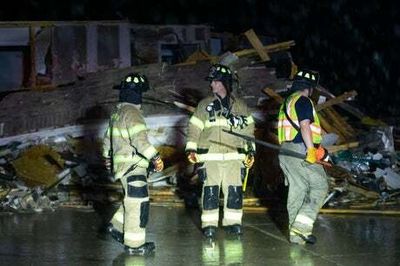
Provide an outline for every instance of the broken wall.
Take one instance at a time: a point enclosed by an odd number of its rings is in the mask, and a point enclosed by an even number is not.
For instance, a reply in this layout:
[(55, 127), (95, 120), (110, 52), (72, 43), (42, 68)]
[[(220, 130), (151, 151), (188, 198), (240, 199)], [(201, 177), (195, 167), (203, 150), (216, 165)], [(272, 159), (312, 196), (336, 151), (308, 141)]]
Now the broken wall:
[(210, 37), (210, 30), (209, 26), (203, 25), (168, 25), (164, 26), (158, 25), (142, 25), (134, 24), (131, 28), (134, 37), (134, 56), (137, 63), (147, 63), (168, 62), (173, 64), (175, 63), (182, 62), (188, 56), (196, 50), (200, 48), (204, 50), (208, 47), (208, 41)]
[[(0, 73), (5, 73), (0, 79), (0, 89), (6, 91), (30, 86), (34, 87), (42, 85), (58, 85), (73, 82), (89, 73), (115, 68), (123, 68), (131, 65), (131, 52), (130, 23), (121, 21), (109, 22), (91, 22), (0, 22), (0, 69), (5, 69)], [(32, 35), (29, 33), (32, 28)], [(34, 75), (30, 75), (33, 70)]]
[[(0, 137), (12, 136), (47, 128), (62, 127), (68, 125), (81, 124), (100, 119), (107, 119), (111, 110), (117, 101), (118, 91), (111, 88), (119, 83), (123, 76), (132, 71), (140, 72), (147, 75), (153, 88), (144, 95), (159, 100), (172, 102), (175, 94), (179, 94), (190, 99), (194, 102), (199, 99), (204, 97), (209, 93), (208, 82), (204, 80), (210, 65), (207, 61), (193, 65), (179, 66), (171, 66), (164, 64), (155, 64), (136, 66), (132, 68), (116, 69), (88, 75), (85, 80), (78, 81), (74, 84), (58, 88), (52, 91), (43, 92), (33, 91), (23, 91), (7, 95), (0, 103)], [(258, 68), (244, 67), (237, 70), (241, 80), (242, 89), (239, 94), (254, 96), (249, 98), (253, 107), (259, 97), (263, 97), (261, 89), (274, 83), (276, 79), (274, 75), (265, 68)], [(175, 114), (183, 112), (174, 106), (153, 102), (144, 104), (143, 109), (145, 115), (156, 114)]]

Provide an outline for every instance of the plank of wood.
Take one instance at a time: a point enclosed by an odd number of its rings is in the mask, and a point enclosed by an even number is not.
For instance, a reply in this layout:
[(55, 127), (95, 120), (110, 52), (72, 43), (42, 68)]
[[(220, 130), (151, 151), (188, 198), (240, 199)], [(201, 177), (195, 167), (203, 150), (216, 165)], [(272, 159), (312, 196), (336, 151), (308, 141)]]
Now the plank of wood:
[(354, 129), (352, 129), (350, 125), (348, 125), (346, 121), (338, 114), (331, 108), (333, 107), (328, 107), (320, 111), (320, 113), (322, 112), (327, 115), (332, 124), (338, 131), (342, 132), (346, 139), (350, 139), (354, 138)]
[(195, 107), (191, 106), (185, 104), (180, 102), (175, 101), (173, 102), (174, 104), (175, 105), (180, 108), (186, 110), (191, 113), (194, 113), (195, 109)]
[[(282, 42), (269, 45), (265, 46), (263, 46), (263, 49), (268, 53), (279, 52), (277, 51), (287, 50), (291, 47), (295, 45), (295, 43), (293, 40), (289, 40), (291, 41)], [(238, 56), (238, 57), (251, 56), (258, 53), (257, 52), (255, 49), (244, 49), (239, 51), (234, 52), (234, 54)]]
[(336, 119), (332, 117), (327, 111), (327, 109), (323, 109), (325, 110), (321, 110), (318, 114), (321, 121), (321, 117), (322, 117), (326, 120), (325, 123), (330, 127), (332, 131), (330, 131), (330, 132), (338, 134), (341, 137), (339, 143), (344, 143), (348, 142), (347, 138), (351, 137), (351, 133), (347, 132), (344, 128), (344, 127), (339, 124)]
[(342, 116), (332, 107), (328, 107), (327, 109), (329, 109), (332, 114), (339, 120), (340, 120), (341, 125), (349, 132), (350, 132), (353, 137), (356, 133), (356, 130), (348, 123), (346, 119)]
[(267, 87), (262, 90), (262, 91), (269, 96), (279, 103), (283, 103), (283, 99), (284, 100), (282, 96), (281, 96), (273, 90), (271, 88)]
[(331, 106), (338, 104), (343, 102), (349, 98), (355, 97), (357, 94), (358, 93), (354, 90), (348, 92), (346, 92), (341, 95), (331, 99), (323, 103), (316, 106), (316, 110), (318, 111)]
[(366, 198), (370, 198), (375, 199), (379, 198), (379, 193), (378, 193), (374, 191), (370, 191), (364, 188), (354, 184), (350, 184), (350, 182), (346, 188), (349, 191), (357, 193), (362, 195), (366, 197)]
[(362, 209), (372, 209), (381, 206), (389, 206), (398, 205), (398, 204), (397, 200), (393, 201), (378, 202), (380, 201), (378, 200), (373, 201), (375, 202), (363, 203), (357, 203), (349, 205), (349, 208)]
[(326, 147), (325, 147), (328, 151), (330, 153), (334, 153), (340, 151), (347, 150), (351, 148), (354, 148), (359, 146), (359, 142), (355, 141), (356, 142), (343, 143), (345, 144), (338, 145), (334, 145)]
[[(361, 120), (366, 115), (359, 110), (353, 106), (345, 102), (342, 102), (338, 104), (339, 107), (351, 114), (357, 118)], [(323, 87), (320, 86), (315, 89), (321, 93), (326, 93), (326, 91), (322, 90)], [(334, 96), (334, 95), (330, 93), (327, 94), (330, 94), (333, 98)]]
[(325, 113), (320, 112), (318, 115), (321, 125), (321, 126), (326, 132), (330, 133), (334, 133), (338, 135), (339, 139), (338, 138), (338, 143), (342, 143), (346, 141), (345, 137), (342, 132), (341, 132), (334, 127), (326, 118), (324, 114)]
[(268, 54), (264, 49), (264, 47), (260, 40), (255, 33), (253, 29), (247, 30), (244, 34), (247, 38), (251, 44), (255, 49), (262, 60), (263, 61), (269, 61), (270, 59), (269, 55)]

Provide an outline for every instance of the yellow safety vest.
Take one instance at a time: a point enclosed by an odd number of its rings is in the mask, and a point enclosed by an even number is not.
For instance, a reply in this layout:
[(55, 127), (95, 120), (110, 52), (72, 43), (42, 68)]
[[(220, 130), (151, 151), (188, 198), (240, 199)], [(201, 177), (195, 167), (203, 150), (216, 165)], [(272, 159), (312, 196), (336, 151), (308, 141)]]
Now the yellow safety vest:
[[(279, 111), (278, 120), (278, 139), (280, 144), (286, 141), (292, 141), (298, 133), (298, 130), (292, 126), (291, 122), (287, 118), (283, 108), (284, 108), (284, 104), (282, 104)], [(301, 96), (300, 92), (295, 92), (287, 98), (286, 109), (287, 113), (294, 124), (300, 127), (297, 115), (295, 108), (295, 104)], [(320, 144), (322, 139), (320, 122), (313, 104), (311, 100), (313, 111), (313, 123), (310, 125), (312, 133), (312, 139), (314, 144)]]

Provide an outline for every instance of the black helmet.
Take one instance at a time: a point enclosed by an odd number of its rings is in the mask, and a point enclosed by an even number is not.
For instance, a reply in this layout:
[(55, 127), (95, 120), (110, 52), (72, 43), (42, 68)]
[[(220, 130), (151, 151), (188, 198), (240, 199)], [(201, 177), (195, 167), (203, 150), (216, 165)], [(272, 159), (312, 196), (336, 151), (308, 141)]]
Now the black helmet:
[(143, 92), (147, 91), (150, 88), (148, 80), (146, 76), (138, 73), (129, 73), (129, 74), (125, 76), (123, 80), (121, 82), (119, 89), (122, 90), (137, 90)]
[(294, 77), (294, 80), (292, 84), (291, 91), (298, 91), (310, 88), (314, 88), (318, 85), (319, 79), (319, 73), (315, 71), (307, 70), (299, 70)]
[(138, 73), (129, 73), (129, 74), (125, 76), (120, 85), (118, 89), (120, 90), (119, 97), (120, 102), (127, 102), (135, 104), (141, 104), (142, 102), (142, 93), (146, 91), (150, 88), (148, 80), (146, 76)]
[(211, 82), (212, 81), (214, 80), (221, 81), (229, 92), (232, 90), (232, 83), (233, 81), (232, 72), (229, 67), (226, 66), (221, 64), (215, 64), (210, 67), (208, 76), (205, 79)]

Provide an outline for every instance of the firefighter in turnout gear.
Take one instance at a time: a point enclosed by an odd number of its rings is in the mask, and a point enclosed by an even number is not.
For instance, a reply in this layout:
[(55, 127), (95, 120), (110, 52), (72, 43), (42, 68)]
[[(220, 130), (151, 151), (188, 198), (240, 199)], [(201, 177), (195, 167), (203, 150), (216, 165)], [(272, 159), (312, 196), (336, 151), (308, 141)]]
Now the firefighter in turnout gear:
[(199, 178), (203, 183), (202, 198), (202, 212), (201, 217), (203, 234), (210, 239), (214, 239), (219, 219), (219, 201), (221, 188), (224, 196), (223, 215), (222, 225), (228, 233), (238, 235), (242, 234), (242, 202), (243, 198), (242, 183), (247, 168), (251, 168), (254, 162), (255, 144), (244, 140), (239, 140), (235, 137), (221, 130), (226, 129), (249, 136), (254, 136), (254, 120), (245, 102), (233, 95), (232, 88), (233, 79), (231, 70), (223, 65), (217, 64), (211, 66), (207, 80), (210, 81), (210, 85), (213, 95), (200, 101), (189, 121), (187, 143), (185, 149), (189, 162), (199, 165), (197, 169)]
[(318, 73), (312, 71), (302, 70), (295, 75), (291, 90), (291, 95), (287, 98), (281, 106), (278, 117), (278, 138), (282, 148), (305, 154), (307, 158), (304, 160), (286, 155), (282, 153), (279, 156), (280, 165), (283, 171), (285, 178), (285, 184), (289, 186), (287, 203), (287, 207), (289, 219), (289, 226), (290, 242), (300, 244), (308, 243), (312, 244), (316, 242), (316, 238), (312, 233), (313, 226), (328, 191), (328, 181), (327, 176), (322, 165), (317, 163), (317, 149), (320, 144), (322, 139), (320, 122), (312, 101), (310, 98), (313, 88), (317, 86), (318, 82)]
[(108, 230), (115, 239), (125, 245), (126, 252), (131, 255), (145, 255), (154, 251), (155, 247), (154, 242), (145, 242), (145, 229), (148, 221), (149, 213), (149, 197), (147, 181), (148, 167), (153, 166), (155, 171), (162, 171), (163, 167), (163, 163), (156, 149), (148, 141), (146, 124), (141, 112), (142, 92), (148, 90), (149, 86), (146, 76), (136, 73), (131, 73), (124, 78), (119, 87), (119, 102), (113, 112), (109, 121), (109, 126), (104, 136), (103, 149), (103, 157), (107, 160), (111, 160), (111, 170), (115, 179), (121, 181), (124, 191), (124, 196), (123, 203), (113, 217)]

